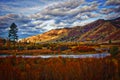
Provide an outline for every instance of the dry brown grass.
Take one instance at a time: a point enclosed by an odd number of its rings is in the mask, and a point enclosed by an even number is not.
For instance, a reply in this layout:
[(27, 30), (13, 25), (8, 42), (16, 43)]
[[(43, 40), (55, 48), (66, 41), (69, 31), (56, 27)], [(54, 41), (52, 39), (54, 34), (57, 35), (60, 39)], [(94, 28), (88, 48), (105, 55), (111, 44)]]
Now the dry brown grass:
[(60, 58), (62, 57), (56, 58), (43, 59), (39, 58), (26, 58), (18, 57), (20, 58), (12, 57), (9, 57), (5, 58), (0, 58), (0, 80), (120, 80), (120, 59), (118, 58), (106, 57), (108, 58), (86, 58), (82, 59), (64, 58)]

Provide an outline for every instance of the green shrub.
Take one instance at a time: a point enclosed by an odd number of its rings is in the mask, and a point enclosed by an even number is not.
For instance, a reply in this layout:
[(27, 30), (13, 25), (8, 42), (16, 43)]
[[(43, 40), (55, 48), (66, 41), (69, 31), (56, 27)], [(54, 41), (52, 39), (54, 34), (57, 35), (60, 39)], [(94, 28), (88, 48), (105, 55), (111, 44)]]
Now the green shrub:
[(117, 55), (119, 52), (119, 48), (116, 46), (114, 46), (110, 48), (110, 54), (113, 56)]

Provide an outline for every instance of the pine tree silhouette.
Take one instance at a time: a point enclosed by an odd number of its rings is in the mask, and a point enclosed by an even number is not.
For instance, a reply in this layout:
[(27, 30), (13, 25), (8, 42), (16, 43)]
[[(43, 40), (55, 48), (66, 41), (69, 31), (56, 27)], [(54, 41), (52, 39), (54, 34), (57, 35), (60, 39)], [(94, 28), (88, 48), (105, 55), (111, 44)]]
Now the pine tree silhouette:
[(18, 29), (16, 24), (14, 23), (12, 23), (10, 27), (9, 33), (8, 36), (10, 41), (15, 42), (18, 40), (18, 36), (17, 35)]

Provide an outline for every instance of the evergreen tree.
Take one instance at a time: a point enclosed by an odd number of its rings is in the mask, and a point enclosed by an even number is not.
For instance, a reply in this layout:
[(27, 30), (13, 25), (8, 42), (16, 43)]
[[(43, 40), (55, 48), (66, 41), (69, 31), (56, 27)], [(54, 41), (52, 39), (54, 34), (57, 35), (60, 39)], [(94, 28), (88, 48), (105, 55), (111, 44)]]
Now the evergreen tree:
[(18, 40), (18, 36), (17, 35), (18, 29), (16, 24), (14, 23), (12, 23), (10, 27), (9, 33), (8, 36), (10, 41), (15, 42)]

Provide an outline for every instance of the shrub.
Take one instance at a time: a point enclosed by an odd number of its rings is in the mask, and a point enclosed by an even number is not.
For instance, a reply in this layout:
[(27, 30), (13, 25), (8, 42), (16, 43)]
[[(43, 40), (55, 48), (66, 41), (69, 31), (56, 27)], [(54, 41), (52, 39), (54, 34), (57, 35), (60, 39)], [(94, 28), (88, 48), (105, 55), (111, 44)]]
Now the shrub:
[(119, 48), (116, 46), (114, 46), (110, 48), (110, 54), (113, 56), (117, 55), (119, 52)]
[(95, 49), (91, 47), (83, 46), (78, 46), (72, 49), (74, 51), (84, 52), (88, 52), (95, 51)]

